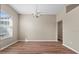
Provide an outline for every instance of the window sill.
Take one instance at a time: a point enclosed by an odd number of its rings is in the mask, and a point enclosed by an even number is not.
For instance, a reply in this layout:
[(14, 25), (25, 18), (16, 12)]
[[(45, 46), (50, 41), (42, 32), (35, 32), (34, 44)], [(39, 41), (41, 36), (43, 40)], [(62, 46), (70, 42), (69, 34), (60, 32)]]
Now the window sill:
[(7, 36), (1, 37), (0, 35), (0, 40), (4, 40), (10, 38), (11, 38), (11, 36)]

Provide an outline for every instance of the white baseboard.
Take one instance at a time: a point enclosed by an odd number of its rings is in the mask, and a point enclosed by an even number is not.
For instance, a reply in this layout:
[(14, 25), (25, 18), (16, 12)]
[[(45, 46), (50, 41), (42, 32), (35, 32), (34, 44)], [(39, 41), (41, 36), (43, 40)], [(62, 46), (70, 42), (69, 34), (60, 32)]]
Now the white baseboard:
[(14, 44), (18, 42), (18, 40), (14, 42), (13, 42), (8, 45), (4, 46), (6, 47), (0, 48), (0, 51)]
[(38, 42), (57, 42), (57, 40), (17, 40), (20, 41), (31, 42), (35, 42), (33, 41)]
[(66, 47), (79, 54), (79, 52), (76, 50), (70, 47), (65, 44), (62, 45)]

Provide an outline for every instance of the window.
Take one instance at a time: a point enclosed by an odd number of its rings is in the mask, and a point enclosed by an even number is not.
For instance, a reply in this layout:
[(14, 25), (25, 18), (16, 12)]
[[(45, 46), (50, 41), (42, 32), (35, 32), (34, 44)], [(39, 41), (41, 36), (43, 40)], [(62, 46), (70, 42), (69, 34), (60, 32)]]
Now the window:
[(4, 11), (0, 11), (0, 39), (5, 39), (11, 37), (12, 37), (12, 26), (13, 26), (12, 22), (12, 18), (9, 14)]

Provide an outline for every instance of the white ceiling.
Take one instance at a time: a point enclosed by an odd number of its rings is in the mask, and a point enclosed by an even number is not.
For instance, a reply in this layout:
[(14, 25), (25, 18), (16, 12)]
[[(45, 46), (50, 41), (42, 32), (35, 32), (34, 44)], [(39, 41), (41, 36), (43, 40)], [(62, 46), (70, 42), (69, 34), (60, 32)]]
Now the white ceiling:
[(64, 4), (11, 4), (9, 5), (14, 8), (19, 14), (31, 14), (35, 12), (35, 8), (36, 6), (37, 5), (38, 11), (42, 14), (50, 14), (48, 15), (53, 14), (54, 15), (58, 13), (58, 11), (59, 13), (61, 9), (62, 10), (64, 6)]

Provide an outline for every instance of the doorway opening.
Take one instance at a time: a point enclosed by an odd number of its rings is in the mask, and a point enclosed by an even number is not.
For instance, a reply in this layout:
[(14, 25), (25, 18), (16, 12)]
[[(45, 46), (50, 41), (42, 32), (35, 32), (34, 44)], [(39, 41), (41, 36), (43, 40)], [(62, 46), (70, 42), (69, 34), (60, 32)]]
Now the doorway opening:
[(63, 28), (62, 21), (59, 21), (57, 25), (58, 25), (58, 42), (63, 43)]

